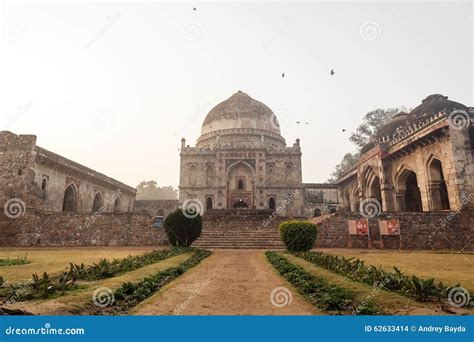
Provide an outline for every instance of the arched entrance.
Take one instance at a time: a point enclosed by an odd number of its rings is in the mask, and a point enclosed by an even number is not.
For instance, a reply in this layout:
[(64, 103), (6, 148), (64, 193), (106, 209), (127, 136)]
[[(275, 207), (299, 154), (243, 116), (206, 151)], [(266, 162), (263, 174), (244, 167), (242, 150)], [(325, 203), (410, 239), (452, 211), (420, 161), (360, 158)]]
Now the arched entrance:
[(270, 209), (274, 210), (276, 209), (276, 205), (275, 200), (273, 197), (270, 197), (268, 203), (269, 210)]
[(410, 170), (405, 169), (398, 178), (397, 185), (397, 202), (399, 211), (416, 212), (422, 212), (422, 203), (420, 190), (418, 186), (417, 178), (416, 173)]
[(77, 208), (77, 193), (76, 189), (73, 184), (70, 184), (66, 189), (64, 194), (63, 205), (63, 211), (66, 212), (75, 212)]
[(93, 202), (92, 211), (95, 212), (99, 212), (99, 211), (103, 206), (103, 201), (102, 197), (100, 193), (97, 193), (94, 198)]
[(249, 207), (247, 203), (242, 199), (239, 199), (234, 203), (233, 208), (240, 209), (248, 208)]
[(443, 170), (441, 161), (435, 158), (433, 158), (428, 166), (430, 179), (428, 184), (430, 199), (430, 209), (434, 211), (439, 210), (448, 210), (450, 209), (448, 192), (446, 182), (444, 178)]
[(213, 208), (213, 202), (211, 197), (208, 197), (206, 200), (206, 210), (209, 210)]
[(253, 168), (247, 163), (243, 161), (239, 161), (230, 166), (227, 173), (227, 202), (228, 208), (250, 208), (254, 207), (255, 174)]

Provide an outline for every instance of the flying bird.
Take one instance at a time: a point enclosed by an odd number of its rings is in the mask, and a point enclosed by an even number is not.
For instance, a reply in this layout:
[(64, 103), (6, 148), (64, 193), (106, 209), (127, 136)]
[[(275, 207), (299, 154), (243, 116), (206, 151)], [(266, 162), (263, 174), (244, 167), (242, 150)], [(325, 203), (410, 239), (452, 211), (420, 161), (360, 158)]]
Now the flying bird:
[(346, 132), (346, 129), (342, 129), (342, 132)]
[(281, 77), (284, 78), (285, 76), (285, 72), (284, 74), (283, 72)]
[(299, 121), (295, 122), (298, 124), (301, 122)]
[(196, 11), (198, 9), (195, 7), (193, 7), (193, 10)]
[(334, 77), (335, 73), (334, 68), (333, 70), (332, 68), (330, 73), (332, 77), (333, 75)]

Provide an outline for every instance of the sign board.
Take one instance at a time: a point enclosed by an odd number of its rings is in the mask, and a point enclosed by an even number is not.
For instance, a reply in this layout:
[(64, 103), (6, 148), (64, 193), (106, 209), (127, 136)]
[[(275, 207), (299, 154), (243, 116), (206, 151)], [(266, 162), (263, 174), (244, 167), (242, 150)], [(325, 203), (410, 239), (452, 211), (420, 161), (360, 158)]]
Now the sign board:
[(395, 219), (390, 219), (392, 220), (379, 220), (379, 224), (380, 234), (383, 235), (400, 235), (400, 226), (399, 221)]
[(354, 235), (368, 235), (368, 221), (366, 220), (348, 220), (348, 226), (349, 234)]

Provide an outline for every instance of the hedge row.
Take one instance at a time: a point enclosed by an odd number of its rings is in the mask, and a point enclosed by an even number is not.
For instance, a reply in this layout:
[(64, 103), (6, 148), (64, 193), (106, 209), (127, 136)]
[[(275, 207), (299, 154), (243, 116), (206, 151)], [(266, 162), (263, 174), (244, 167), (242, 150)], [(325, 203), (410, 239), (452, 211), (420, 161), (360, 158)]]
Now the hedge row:
[(351, 291), (333, 284), (329, 284), (326, 280), (315, 276), (309, 273), (299, 266), (294, 265), (284, 257), (275, 252), (266, 252), (266, 256), (269, 261), (281, 275), (300, 291), (303, 295), (313, 302), (316, 306), (326, 311), (332, 311), (338, 313), (344, 313), (351, 312), (362, 315), (371, 315), (380, 313), (372, 301), (368, 301), (364, 304), (356, 302), (354, 295)]

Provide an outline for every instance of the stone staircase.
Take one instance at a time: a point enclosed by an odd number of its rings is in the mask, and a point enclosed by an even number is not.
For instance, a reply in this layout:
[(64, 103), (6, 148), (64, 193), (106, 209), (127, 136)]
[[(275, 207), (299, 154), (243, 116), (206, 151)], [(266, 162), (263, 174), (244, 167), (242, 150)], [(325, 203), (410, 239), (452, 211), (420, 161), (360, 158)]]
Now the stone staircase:
[(284, 247), (279, 235), (278, 226), (282, 220), (287, 219), (280, 217), (270, 219), (272, 211), (267, 210), (227, 209), (225, 210), (208, 210), (203, 217), (203, 229), (200, 238), (193, 243), (192, 247), (197, 247), (211, 249), (283, 249)]

